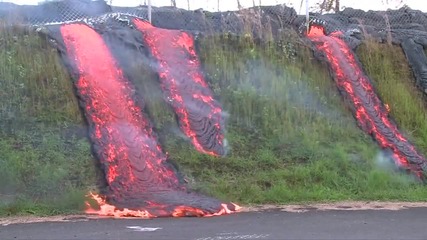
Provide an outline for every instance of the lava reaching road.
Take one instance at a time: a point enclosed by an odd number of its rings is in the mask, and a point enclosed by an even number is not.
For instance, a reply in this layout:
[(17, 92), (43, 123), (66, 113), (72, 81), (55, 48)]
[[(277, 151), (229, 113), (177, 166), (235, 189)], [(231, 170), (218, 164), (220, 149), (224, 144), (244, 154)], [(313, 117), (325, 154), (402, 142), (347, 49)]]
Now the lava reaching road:
[(226, 154), (226, 141), (224, 138), (222, 109), (214, 98), (212, 93), (207, 84), (201, 71), (200, 63), (194, 47), (194, 40), (192, 36), (185, 32), (177, 30), (170, 30), (153, 27), (150, 23), (140, 19), (134, 18), (133, 23), (136, 27), (143, 34), (143, 38), (149, 48), (151, 55), (156, 59), (158, 64), (157, 68), (160, 78), (162, 88), (166, 95), (166, 99), (173, 107), (177, 115), (182, 130), (198, 151), (212, 155), (221, 156)]
[[(89, 126), (90, 137), (94, 152), (103, 167), (108, 188), (104, 197), (94, 194), (89, 195), (100, 207), (94, 209), (89, 203), (87, 213), (118, 217), (132, 216), (141, 218), (195, 216), (213, 216), (227, 214), (238, 211), (239, 207), (232, 203), (227, 203), (189, 191), (176, 170), (169, 162), (159, 143), (150, 121), (144, 113), (144, 102), (135, 95), (136, 90), (130, 81), (137, 75), (128, 74), (121, 68), (126, 62), (118, 61), (112, 51), (114, 43), (105, 32), (114, 30), (110, 27), (94, 24), (90, 26), (83, 22), (77, 22), (56, 26), (49, 26), (48, 36), (54, 40), (64, 62), (73, 77), (76, 93)], [(159, 29), (140, 19), (132, 18), (129, 22), (132, 26), (123, 26), (117, 35), (122, 35), (123, 31), (135, 31), (141, 39), (135, 41), (143, 42), (150, 56), (156, 60), (156, 68), (166, 99), (172, 106), (177, 115), (182, 130), (198, 151), (216, 156), (226, 154), (226, 148), (223, 129), (222, 110), (204, 79), (191, 35), (182, 31)], [(399, 131), (396, 126), (388, 117), (388, 111), (377, 96), (368, 78), (363, 72), (353, 52), (341, 38), (341, 32), (335, 32), (327, 36), (321, 26), (312, 26), (308, 35), (309, 39), (315, 43), (318, 50), (325, 55), (339, 89), (350, 100), (354, 115), (362, 129), (373, 136), (382, 148), (389, 150), (398, 166), (410, 170), (423, 179), (427, 168), (426, 161)]]
[(230, 203), (223, 203), (215, 199), (199, 195), (188, 191), (181, 181), (176, 169), (167, 161), (167, 157), (158, 142), (150, 122), (143, 112), (143, 103), (136, 101), (134, 87), (119, 67), (102, 37), (98, 32), (84, 23), (72, 23), (53, 27), (49, 27), (49, 37), (54, 39), (64, 61), (73, 77), (76, 90), (80, 103), (89, 126), (90, 138), (96, 155), (103, 167), (109, 188), (106, 194), (106, 199), (94, 194), (90, 195), (99, 205), (100, 209), (95, 209), (88, 205), (88, 213), (118, 217), (129, 216), (147, 218), (169, 216), (177, 217), (182, 216), (213, 216), (231, 213), (239, 209), (238, 205)]
[(324, 54), (331, 70), (336, 83), (339, 89), (344, 96), (350, 100), (352, 107), (353, 113), (360, 127), (374, 138), (382, 148), (391, 151), (394, 160), (397, 165), (404, 169), (410, 170), (423, 180), (427, 171), (427, 161), (399, 131), (394, 123), (389, 119), (387, 107), (382, 103), (376, 94), (370, 81), (364, 73), (353, 52), (341, 37), (343, 33), (336, 31), (326, 36), (323, 26), (316, 25), (312, 25), (307, 36), (316, 46), (317, 50)]

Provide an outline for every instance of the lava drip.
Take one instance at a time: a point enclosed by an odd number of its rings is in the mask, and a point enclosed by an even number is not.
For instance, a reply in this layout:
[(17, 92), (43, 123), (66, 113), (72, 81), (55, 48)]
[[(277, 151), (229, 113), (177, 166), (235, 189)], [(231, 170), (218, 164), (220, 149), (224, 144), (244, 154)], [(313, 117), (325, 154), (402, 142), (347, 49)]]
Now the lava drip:
[(64, 25), (49, 27), (49, 37), (54, 39), (64, 62), (68, 68), (74, 80), (74, 85), (83, 111), (89, 126), (89, 133), (94, 152), (104, 168), (106, 179), (109, 187), (105, 198), (95, 195), (90, 195), (99, 205), (99, 209), (94, 209), (88, 204), (87, 213), (118, 217), (130, 216), (145, 218), (173, 216), (212, 216), (230, 213), (238, 210), (238, 206), (231, 203), (226, 204), (214, 199), (189, 192), (181, 182), (179, 176), (172, 165), (168, 163), (167, 156), (162, 150), (152, 129), (152, 125), (143, 112), (143, 103), (135, 101), (134, 88), (119, 67), (101, 36), (94, 29), (83, 23), (73, 23)]
[(349, 99), (352, 105), (353, 114), (357, 120), (360, 127), (374, 138), (383, 149), (391, 150), (395, 163), (401, 168), (411, 171), (424, 180), (427, 169), (427, 164), (426, 160), (404, 136), (399, 131), (394, 123), (389, 119), (387, 106), (384, 106), (375, 92), (369, 79), (363, 71), (353, 52), (341, 38), (343, 33), (337, 31), (326, 36), (323, 26), (313, 25), (307, 35), (310, 40), (316, 45), (317, 50), (324, 54), (331, 70), (336, 83), (342, 94)]
[(181, 129), (184, 133), (191, 141), (193, 145), (198, 151), (212, 155), (221, 156), (226, 155), (226, 141), (224, 138), (222, 109), (219, 104), (213, 97), (213, 95), (202, 74), (199, 60), (195, 50), (193, 37), (189, 34), (183, 31), (163, 29), (154, 27), (149, 22), (134, 18), (133, 23), (137, 29), (142, 32), (144, 41), (149, 47), (152, 57), (156, 59), (158, 64), (157, 69), (160, 79), (162, 88), (166, 96), (166, 100), (173, 108), (177, 116)]

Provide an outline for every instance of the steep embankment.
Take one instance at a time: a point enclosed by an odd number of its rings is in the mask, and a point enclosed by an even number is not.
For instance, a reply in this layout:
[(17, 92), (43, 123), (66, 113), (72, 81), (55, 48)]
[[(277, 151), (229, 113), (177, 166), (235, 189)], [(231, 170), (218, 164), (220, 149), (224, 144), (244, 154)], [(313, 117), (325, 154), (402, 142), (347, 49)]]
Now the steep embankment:
[[(366, 199), (417, 200), (426, 199), (424, 187), (412, 182), (404, 175), (392, 172), (389, 167), (377, 167), (380, 162), (379, 151), (373, 142), (358, 129), (349, 111), (345, 108), (325, 67), (313, 60), (311, 53), (291, 31), (279, 43), (255, 44), (252, 38), (241, 38), (228, 35), (202, 38), (198, 41), (199, 53), (211, 87), (228, 114), (227, 135), (231, 150), (226, 158), (216, 158), (198, 153), (177, 134), (177, 126), (172, 112), (162, 100), (160, 90), (156, 83), (156, 76), (146, 74), (141, 66), (133, 66), (134, 70), (147, 78), (140, 78), (139, 87), (147, 90), (148, 108), (165, 149), (180, 168), (193, 188), (222, 199), (245, 203), (280, 203), (289, 202), (352, 199)], [(72, 89), (71, 81), (61, 65), (55, 50), (50, 47), (37, 34), (2, 28), (1, 73), (2, 126), (0, 150), (2, 165), (1, 184), (2, 214), (8, 214), (21, 212), (54, 213), (76, 209), (82, 206), (84, 194), (97, 183), (96, 176), (100, 175), (95, 166), (96, 162), (91, 155), (85, 129)], [(362, 63), (369, 64), (368, 72), (376, 82), (381, 96), (390, 94), (393, 98), (385, 99), (404, 130), (420, 144), (424, 141), (422, 134), (412, 134), (411, 130), (421, 128), (423, 124), (424, 109), (406, 106), (404, 100), (394, 103), (393, 97), (404, 95), (407, 88), (381, 88), (380, 84), (387, 84), (384, 79), (403, 81), (400, 71), (384, 71), (383, 64), (372, 49), (368, 52), (360, 52)], [(410, 96), (413, 101), (419, 101), (415, 94)], [(407, 113), (401, 121), (398, 117), (403, 112)], [(405, 118), (419, 120), (406, 123)], [(388, 50), (391, 55), (395, 50)]]

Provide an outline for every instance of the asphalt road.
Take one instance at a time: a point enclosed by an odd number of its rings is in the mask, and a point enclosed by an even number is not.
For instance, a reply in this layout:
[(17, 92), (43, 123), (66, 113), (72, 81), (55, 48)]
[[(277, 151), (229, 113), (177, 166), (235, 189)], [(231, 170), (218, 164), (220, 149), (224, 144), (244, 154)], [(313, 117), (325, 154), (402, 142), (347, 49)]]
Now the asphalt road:
[(70, 222), (52, 222), (17, 224), (13, 224), (5, 226), (0, 226), (0, 239), (86, 239), (162, 239), (175, 240), (179, 239), (200, 240), (265, 239), (369, 239), (427, 239), (427, 208), (414, 208), (412, 209), (395, 211), (385, 210), (343, 211), (310, 211), (303, 213), (293, 213), (277, 211), (249, 212), (225, 216), (209, 218), (171, 218), (147, 220), (129, 219), (98, 219), (94, 220), (82, 219)]

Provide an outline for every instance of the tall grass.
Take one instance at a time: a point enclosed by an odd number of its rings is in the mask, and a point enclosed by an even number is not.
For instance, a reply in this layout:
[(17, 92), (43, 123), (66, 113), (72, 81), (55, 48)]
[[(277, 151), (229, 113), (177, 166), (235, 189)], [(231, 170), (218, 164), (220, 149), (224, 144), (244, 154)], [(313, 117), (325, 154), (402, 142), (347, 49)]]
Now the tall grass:
[(24, 28), (0, 26), (0, 166), (0, 214), (14, 214), (24, 212), (35, 213), (53, 213), (78, 209), (82, 205), (84, 195), (88, 188), (96, 183), (96, 173), (88, 141), (79, 132), (84, 131), (85, 126), (74, 95), (71, 82), (67, 73), (61, 64), (56, 50), (48, 46), (47, 40)]
[(16, 114), (26, 114), (25, 119), (31, 118), (45, 122), (54, 123), (68, 121), (81, 122), (81, 116), (76, 104), (76, 100), (73, 94), (71, 81), (68, 80), (68, 75), (58, 60), (56, 50), (48, 46), (47, 41), (39, 37), (34, 33), (27, 30), (18, 28), (12, 29), (8, 27), (0, 25), (1, 42), (0, 59), (0, 70), (2, 89), (2, 97), (3, 101), (0, 102), (0, 115), (12, 118)]

